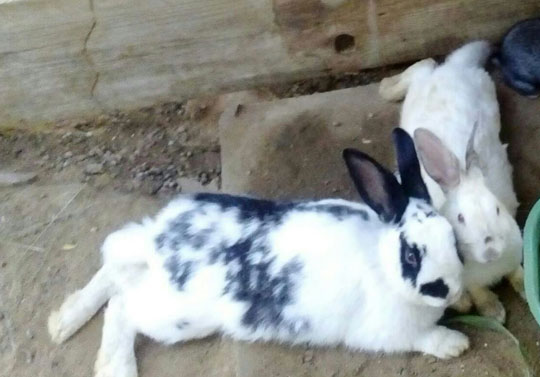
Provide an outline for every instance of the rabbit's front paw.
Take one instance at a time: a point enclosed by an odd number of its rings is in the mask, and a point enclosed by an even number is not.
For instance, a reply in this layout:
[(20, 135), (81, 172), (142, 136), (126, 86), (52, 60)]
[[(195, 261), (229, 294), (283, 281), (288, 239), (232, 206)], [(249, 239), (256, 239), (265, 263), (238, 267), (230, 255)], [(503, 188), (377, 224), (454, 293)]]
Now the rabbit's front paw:
[(495, 293), (491, 292), (488, 288), (471, 288), (469, 291), (478, 312), (481, 315), (495, 319), (501, 323), (505, 323), (506, 315), (505, 308)]
[(473, 305), (472, 300), (470, 296), (467, 292), (463, 292), (463, 293), (459, 300), (451, 306), (451, 308), (461, 313), (466, 313), (470, 311)]
[(524, 274), (523, 269), (520, 265), (519, 267), (507, 276), (507, 278), (514, 290), (524, 299), (526, 299), (524, 287)]
[(467, 336), (457, 331), (448, 329), (438, 325), (434, 330), (421, 339), (419, 347), (419, 350), (427, 354), (433, 355), (441, 359), (446, 359), (459, 356), (462, 353), (469, 348), (469, 340)]

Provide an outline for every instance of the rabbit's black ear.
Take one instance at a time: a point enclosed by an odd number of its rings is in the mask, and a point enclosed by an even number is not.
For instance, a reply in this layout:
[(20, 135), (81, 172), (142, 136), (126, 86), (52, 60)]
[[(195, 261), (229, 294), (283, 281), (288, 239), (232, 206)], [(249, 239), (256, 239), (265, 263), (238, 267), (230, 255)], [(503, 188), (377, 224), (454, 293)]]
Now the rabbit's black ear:
[(366, 204), (378, 214), (383, 221), (388, 222), (399, 222), (401, 219), (409, 201), (401, 186), (392, 173), (383, 167), (368, 155), (355, 149), (345, 149), (343, 152), (343, 157), (351, 177), (359, 194)]
[(426, 186), (421, 175), (420, 164), (417, 155), (412, 137), (404, 130), (400, 128), (393, 129), (393, 137), (396, 150), (398, 166), (401, 179), (401, 184), (406, 195), (410, 197), (421, 199), (429, 203), (432, 202)]

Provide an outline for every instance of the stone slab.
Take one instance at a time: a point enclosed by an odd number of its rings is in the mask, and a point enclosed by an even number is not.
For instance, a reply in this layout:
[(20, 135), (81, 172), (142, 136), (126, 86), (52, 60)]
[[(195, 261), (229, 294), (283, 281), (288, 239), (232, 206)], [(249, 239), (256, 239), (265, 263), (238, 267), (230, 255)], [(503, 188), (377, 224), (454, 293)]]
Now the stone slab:
[[(341, 160), (341, 150), (346, 147), (356, 147), (370, 154), (387, 166), (394, 168), (393, 149), (390, 138), (391, 129), (398, 124), (399, 104), (385, 103), (377, 94), (377, 84), (289, 99), (230, 107), (221, 118), (222, 166), (222, 186), (224, 191), (280, 199), (334, 197), (358, 199)], [(238, 375), (243, 377), (290, 376), (440, 376), (488, 375), (493, 376), (523, 376), (523, 370), (515, 349), (509, 341), (498, 334), (470, 329), (464, 329), (471, 337), (472, 349), (459, 358), (447, 361), (436, 361), (429, 357), (413, 354), (383, 356), (337, 349), (322, 348), (313, 350), (312, 362), (304, 363), (306, 348), (269, 344), (238, 344)], [(533, 174), (538, 167), (540, 156), (533, 150), (540, 140), (536, 107), (540, 102), (528, 102), (502, 87), (503, 118), (505, 123), (505, 136), (510, 138), (512, 160), (526, 160), (526, 165), (516, 167), (516, 185), (525, 207), (538, 195), (538, 181)], [(534, 368), (540, 368), (539, 348), (540, 330), (523, 302), (504, 284), (498, 291), (507, 308), (509, 328), (529, 351)], [(515, 121), (512, 126), (507, 126), (511, 119)]]

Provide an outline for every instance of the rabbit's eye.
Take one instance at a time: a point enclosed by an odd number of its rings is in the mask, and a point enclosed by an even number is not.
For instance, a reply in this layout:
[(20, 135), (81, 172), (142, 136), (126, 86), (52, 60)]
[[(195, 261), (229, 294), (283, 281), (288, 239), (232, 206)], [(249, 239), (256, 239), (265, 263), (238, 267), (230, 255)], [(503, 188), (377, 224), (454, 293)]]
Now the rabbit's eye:
[(463, 224), (465, 223), (465, 220), (463, 214), (459, 214), (458, 217), (458, 221)]
[(500, 214), (500, 210), (498, 206), (497, 205), (496, 211), (498, 216)]
[(408, 264), (413, 266), (415, 267), (417, 266), (417, 262), (415, 254), (411, 251), (407, 251), (405, 259)]

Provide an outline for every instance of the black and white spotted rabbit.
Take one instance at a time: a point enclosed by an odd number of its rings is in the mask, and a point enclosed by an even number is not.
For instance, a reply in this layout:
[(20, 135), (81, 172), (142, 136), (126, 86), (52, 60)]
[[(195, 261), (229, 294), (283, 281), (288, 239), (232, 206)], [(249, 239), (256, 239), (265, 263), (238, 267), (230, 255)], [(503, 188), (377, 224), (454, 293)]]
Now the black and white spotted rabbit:
[(346, 149), (343, 155), (351, 177), (366, 205), (338, 199), (294, 202), (278, 202), (221, 194), (199, 194), (175, 199), (153, 219), (146, 219), (140, 224), (131, 224), (107, 237), (102, 248), (103, 265), (86, 287), (70, 295), (60, 309), (52, 313), (49, 320), (49, 332), (55, 342), (63, 342), (76, 332), (108, 301), (104, 319), (102, 342), (95, 368), (98, 377), (133, 377), (137, 375), (134, 342), (137, 332), (167, 344), (203, 337), (218, 332), (239, 340), (271, 340), (296, 344), (331, 345), (343, 344), (353, 349), (385, 352), (418, 351), (444, 358), (459, 356), (469, 345), (467, 336), (436, 324), (446, 307), (458, 299), (462, 291), (462, 267), (451, 225), (434, 210), (422, 178), (412, 138), (404, 131), (396, 128), (393, 134), (403, 183), (399, 184), (393, 175), (369, 156), (357, 150)]

